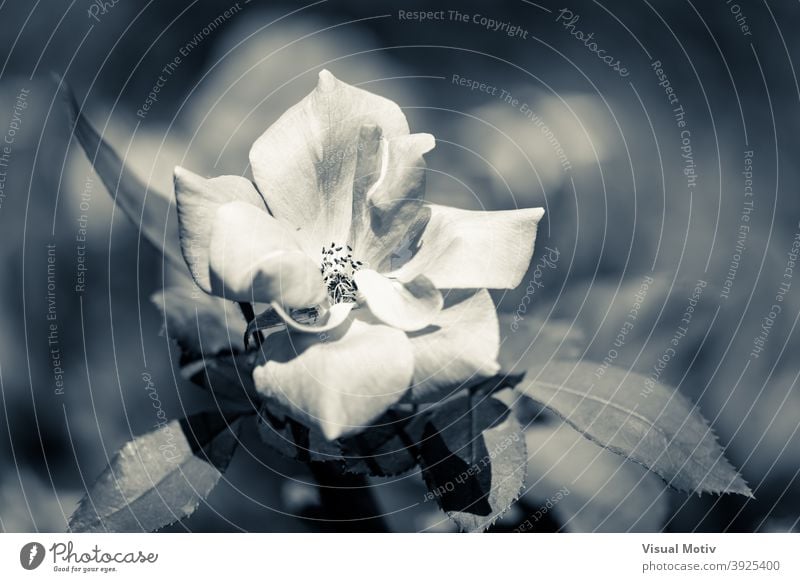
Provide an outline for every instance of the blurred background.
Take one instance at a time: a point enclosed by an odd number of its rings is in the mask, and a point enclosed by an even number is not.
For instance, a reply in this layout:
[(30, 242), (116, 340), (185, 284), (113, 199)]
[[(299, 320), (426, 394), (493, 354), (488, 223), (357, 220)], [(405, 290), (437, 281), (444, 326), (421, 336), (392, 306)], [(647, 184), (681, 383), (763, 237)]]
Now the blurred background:
[[(552, 357), (575, 357), (655, 375), (699, 404), (730, 458), (754, 490), (755, 499), (686, 495), (667, 490), (660, 480), (552, 421), (534, 423), (527, 432), (530, 461), (527, 492), (494, 530), (561, 531), (784, 531), (797, 529), (800, 516), (800, 408), (797, 319), (800, 314), (800, 281), (793, 282), (800, 217), (800, 151), (797, 6), (789, 3), (658, 1), (610, 3), (571, 0), (568, 7), (550, 2), (364, 2), (333, 0), (304, 3), (268, 1), (50, 1), (0, 3), (0, 272), (0, 531), (62, 531), (80, 496), (120, 446), (158, 422), (143, 374), (149, 374), (170, 419), (204, 408), (207, 396), (179, 378), (174, 348), (160, 334), (161, 318), (148, 299), (171, 275), (114, 204), (71, 135), (52, 73), (68, 80), (91, 120), (151, 188), (170, 192), (172, 167), (178, 163), (202, 174), (246, 173), (248, 147), (279, 115), (313, 88), (319, 69), (329, 68), (339, 79), (393, 99), (404, 109), (413, 131), (434, 133), (438, 147), (428, 155), (428, 199), (462, 208), (495, 210), (543, 205), (546, 209), (529, 275), (517, 290), (496, 294), (505, 349), (531, 369)], [(309, 518), (315, 495), (304, 466), (272, 453), (252, 434), (244, 434), (245, 445), (206, 504), (172, 531), (320, 531), (336, 527)], [(426, 496), (418, 473), (374, 481), (374, 491), (395, 531), (448, 531), (453, 527)], [(413, 11), (440, 11), (438, 19), (415, 20)], [(636, 323), (618, 336), (633, 309)]]

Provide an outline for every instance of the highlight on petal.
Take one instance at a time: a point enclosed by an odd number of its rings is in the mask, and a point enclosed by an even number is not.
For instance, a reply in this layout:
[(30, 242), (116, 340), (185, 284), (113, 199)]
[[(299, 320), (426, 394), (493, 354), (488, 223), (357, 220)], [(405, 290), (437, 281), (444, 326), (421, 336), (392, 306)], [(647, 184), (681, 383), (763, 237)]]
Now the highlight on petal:
[[(413, 254), (419, 235), (427, 223), (430, 213), (424, 206), (425, 179), (426, 165), (423, 155), (433, 149), (435, 141), (432, 135), (422, 133), (401, 136), (382, 141), (381, 161), (377, 176), (364, 198), (364, 207), (360, 212), (368, 214), (366, 220), (354, 221), (351, 231), (351, 239), (358, 255), (380, 272), (388, 271), (399, 266)], [(354, 197), (354, 216), (359, 211)], [(409, 257), (402, 257), (403, 253), (407, 253)]]
[(542, 208), (501, 211), (470, 211), (435, 205), (428, 205), (431, 211), (431, 217), (421, 237), (420, 248), (410, 261), (389, 275), (402, 280), (408, 280), (420, 274), (426, 274), (437, 288), (467, 289), (471, 288), (508, 289), (518, 286), (528, 268), (533, 252), (537, 226), (544, 213)]
[(237, 301), (269, 303), (275, 301), (287, 307), (306, 307), (316, 305), (325, 300), (326, 294), (318, 265), (302, 251), (294, 233), (264, 211), (254, 210), (251, 205), (241, 202), (231, 202), (219, 208), (211, 228), (209, 264), (211, 292), (226, 299)]
[(339, 327), (330, 334), (285, 333), (273, 335), (265, 346), (265, 363), (254, 370), (253, 376), (257, 389), (272, 402), (280, 406), (297, 420), (320, 428), (327, 439), (331, 440), (359, 432), (382, 414), (405, 394), (412, 379), (414, 364), (410, 342), (403, 331), (359, 318), (351, 318), (349, 325)]
[(431, 329), (411, 334), (410, 338), (415, 364), (413, 381), (409, 396), (413, 402), (434, 402), (478, 381), (494, 376), (500, 369), (497, 359), (500, 345), (498, 320), (495, 306), (488, 292), (484, 289), (476, 291), (453, 291), (449, 293), (444, 308), (434, 320)]
[(315, 250), (325, 244), (346, 242), (349, 233), (352, 214), (353, 189), (361, 127), (365, 125), (380, 125), (384, 139), (409, 134), (408, 122), (399, 107), (390, 100), (351, 86), (336, 79), (330, 72), (323, 70), (319, 75), (318, 85), (310, 94), (282, 115), (254, 144), (250, 152), (250, 160), (255, 180), (274, 216), (304, 231), (314, 241), (309, 248)]
[(431, 324), (443, 306), (443, 298), (440, 291), (423, 274), (406, 283), (390, 279), (370, 269), (361, 269), (355, 273), (354, 280), (359, 291), (373, 315), (388, 325), (406, 331), (416, 331), (424, 328)]
[(178, 211), (180, 240), (183, 256), (198, 286), (207, 292), (212, 292), (209, 271), (209, 258), (211, 231), (217, 212), (222, 205), (236, 201), (251, 205), (250, 212), (259, 211), (266, 213), (266, 206), (261, 196), (250, 181), (240, 176), (223, 176), (207, 179), (181, 167), (176, 167), (174, 171), (174, 180)]

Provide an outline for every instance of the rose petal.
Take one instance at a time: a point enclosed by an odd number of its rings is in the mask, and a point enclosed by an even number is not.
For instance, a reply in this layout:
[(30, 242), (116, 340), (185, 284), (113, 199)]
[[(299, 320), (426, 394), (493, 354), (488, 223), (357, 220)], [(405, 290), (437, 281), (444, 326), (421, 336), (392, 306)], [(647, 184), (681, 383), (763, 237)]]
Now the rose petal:
[(254, 144), (250, 152), (250, 159), (255, 180), (275, 217), (301, 229), (309, 237), (310, 247), (306, 252), (318, 251), (321, 246), (333, 242), (341, 243), (347, 240), (352, 216), (353, 184), (358, 154), (358, 139), (362, 125), (380, 125), (384, 138), (409, 134), (407, 121), (399, 107), (391, 101), (339, 81), (328, 71), (322, 70), (316, 89), (280, 117)]
[(209, 263), (211, 292), (230, 300), (252, 302), (278, 302), (288, 307), (304, 307), (316, 305), (327, 297), (318, 265), (302, 251), (293, 232), (266, 212), (253, 209), (251, 205), (241, 202), (231, 202), (219, 208), (211, 230)]
[[(375, 134), (367, 134), (367, 141), (362, 128), (353, 204), (354, 217), (351, 229), (351, 243), (357, 256), (380, 273), (400, 266), (412, 255), (419, 237), (430, 215), (423, 203), (426, 164), (423, 155), (435, 147), (435, 139), (429, 134), (413, 134), (380, 141), (380, 155), (373, 154)], [(370, 188), (359, 195), (367, 184)]]
[(286, 409), (295, 419), (320, 428), (327, 439), (331, 440), (358, 432), (376, 419), (405, 394), (411, 380), (414, 366), (410, 343), (402, 331), (383, 325), (352, 317), (348, 326), (342, 326), (328, 335), (286, 333), (282, 339), (279, 334), (272, 335), (265, 348), (266, 362), (254, 370), (254, 379), (257, 389), (273, 402)]
[(174, 179), (179, 221), (180, 242), (183, 256), (198, 286), (207, 292), (212, 292), (209, 271), (209, 253), (212, 225), (220, 206), (231, 202), (238, 201), (251, 205), (250, 213), (256, 209), (266, 214), (266, 206), (261, 196), (250, 181), (240, 176), (223, 176), (207, 179), (178, 166), (174, 171)]
[(365, 124), (360, 129), (359, 133), (353, 189), (351, 233), (348, 241), (355, 249), (361, 232), (366, 232), (369, 228), (369, 218), (368, 195), (385, 170), (385, 163), (388, 162), (383, 134), (381, 127), (373, 124)]
[(431, 217), (421, 237), (420, 248), (410, 261), (390, 275), (402, 280), (408, 280), (420, 274), (428, 276), (437, 288), (448, 288), (461, 289), (470, 288), (509, 289), (517, 286), (527, 270), (532, 256), (538, 223), (545, 211), (541, 208), (501, 211), (470, 211), (435, 205), (429, 205)]
[(476, 381), (494, 376), (500, 369), (497, 361), (500, 344), (498, 320), (494, 303), (486, 290), (473, 291), (450, 292), (445, 307), (434, 320), (432, 329), (409, 335), (415, 362), (414, 376), (409, 398), (416, 402), (434, 402)]
[(406, 283), (390, 279), (370, 269), (361, 269), (355, 273), (354, 279), (359, 292), (364, 298), (372, 314), (385, 323), (405, 331), (416, 331), (429, 326), (444, 305), (442, 295), (425, 276), (421, 275)]

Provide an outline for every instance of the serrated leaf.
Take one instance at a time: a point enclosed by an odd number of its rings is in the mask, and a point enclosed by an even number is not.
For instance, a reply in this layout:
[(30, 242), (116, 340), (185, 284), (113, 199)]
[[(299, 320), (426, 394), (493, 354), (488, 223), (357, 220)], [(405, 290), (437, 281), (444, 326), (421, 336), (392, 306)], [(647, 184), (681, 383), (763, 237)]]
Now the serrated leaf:
[(262, 398), (256, 389), (252, 376), (253, 370), (259, 354), (255, 352), (241, 354), (225, 354), (214, 357), (203, 358), (185, 365), (182, 369), (182, 373), (196, 385), (212, 393), (215, 397), (239, 404), (250, 406), (254, 403), (260, 403)]
[(556, 413), (587, 437), (614, 452), (636, 461), (659, 475), (670, 485), (679, 490), (696, 492), (752, 494), (745, 482), (725, 458), (713, 432), (696, 407), (676, 391), (647, 377), (612, 367), (606, 368), (603, 374), (597, 374), (597, 365), (592, 363), (555, 362), (529, 375), (517, 388), (525, 394)]
[(426, 424), (420, 447), (420, 463), (425, 481), (429, 489), (428, 497), (435, 499), (443, 510), (457, 523), (461, 530), (470, 532), (483, 531), (497, 520), (517, 498), (524, 482), (526, 461), (525, 444), (518, 421), (505, 405), (494, 398), (472, 394), (454, 399), (441, 406)]
[(356, 435), (341, 440), (345, 467), (348, 472), (383, 477), (395, 476), (411, 470), (418, 462), (419, 446), (425, 422), (430, 416), (430, 412), (415, 413), (413, 409), (409, 411), (390, 410), (377, 420), (375, 425)]
[(246, 325), (243, 317), (234, 303), (207, 294), (196, 287), (169, 287), (153, 293), (150, 298), (152, 303), (159, 309), (164, 320), (164, 330), (169, 337), (177, 341), (183, 352), (196, 357), (203, 355), (212, 356), (222, 352), (235, 352), (243, 349), (242, 340)]
[(272, 410), (265, 404), (261, 409), (258, 418), (258, 432), (262, 441), (278, 452), (290, 458), (305, 462), (316, 461), (342, 462), (342, 455), (339, 441), (328, 441), (318, 429), (308, 427), (277, 410)]
[(154, 531), (190, 515), (212, 490), (227, 467), (238, 442), (238, 431), (241, 419), (221, 417), (217, 412), (206, 412), (171, 422), (154, 431), (138, 437), (121, 448), (79, 504), (69, 522), (71, 532), (125, 532)]
[(536, 521), (549, 512), (557, 517), (563, 530), (571, 532), (657, 532), (663, 528), (669, 509), (667, 490), (661, 479), (641, 466), (609, 451), (591, 442), (565, 423), (532, 426), (525, 431), (528, 456), (528, 475), (525, 492), (521, 501), (529, 510), (528, 518), (519, 527), (523, 530), (532, 529)]
[(147, 240), (179, 269), (185, 272), (187, 268), (179, 247), (178, 223), (176, 210), (170, 208), (173, 201), (172, 197), (148, 186), (131, 171), (115, 151), (94, 128), (82, 112), (74, 95), (64, 81), (59, 79), (61, 94), (74, 128), (74, 133), (86, 155), (114, 200)]
[[(358, 434), (339, 439), (335, 443), (339, 447), (337, 456), (344, 463), (345, 472), (380, 477), (387, 477), (399, 475), (412, 469), (418, 464), (421, 444), (425, 438), (426, 424), (442, 405), (447, 411), (452, 406), (449, 401), (439, 405), (435, 405), (420, 411), (416, 405), (399, 403)], [(480, 382), (472, 387), (468, 393), (465, 389), (452, 399), (467, 398), (470, 392), (474, 399), (484, 399), (497, 392), (514, 386), (523, 378), (523, 374), (505, 376), (497, 376)], [(268, 434), (262, 435), (267, 443), (290, 457), (297, 458), (297, 452), (291, 440), (296, 437), (296, 426), (292, 432), (287, 432), (284, 418), (277, 426), (273, 425)], [(313, 451), (320, 451), (323, 442), (313, 446), (300, 448), (309, 448)], [(333, 455), (333, 448), (326, 453)]]

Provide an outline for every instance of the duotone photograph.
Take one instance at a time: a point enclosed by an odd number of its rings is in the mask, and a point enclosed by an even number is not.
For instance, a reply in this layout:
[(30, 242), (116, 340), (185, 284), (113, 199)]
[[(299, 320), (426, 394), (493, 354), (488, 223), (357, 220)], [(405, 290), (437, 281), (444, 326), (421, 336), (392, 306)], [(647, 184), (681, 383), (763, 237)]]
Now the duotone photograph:
[[(800, 530), (800, 81), (800, 5), (772, 0), (423, 1), (119, 0), (5, 0), (0, 12), (0, 532), (24, 535), (10, 545), (9, 580), (36, 566), (106, 560), (78, 533), (258, 533), (416, 533), (545, 534), (574, 540), (574, 533), (654, 534), (629, 542), (638, 555), (701, 552), (704, 534), (770, 534)], [(35, 541), (37, 534), (57, 534), (55, 544)]]

